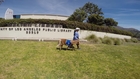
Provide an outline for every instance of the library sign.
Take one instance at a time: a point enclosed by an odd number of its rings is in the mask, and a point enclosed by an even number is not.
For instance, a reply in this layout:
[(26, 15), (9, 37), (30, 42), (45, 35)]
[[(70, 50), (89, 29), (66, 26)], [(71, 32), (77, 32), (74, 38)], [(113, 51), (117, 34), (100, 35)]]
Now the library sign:
[(52, 28), (38, 27), (0, 27), (0, 31), (13, 31), (17, 32), (18, 31), (22, 31), (23, 33), (23, 31), (27, 34), (39, 34), (40, 30), (42, 32), (71, 32), (71, 30), (62, 28), (57, 29), (59, 28)]

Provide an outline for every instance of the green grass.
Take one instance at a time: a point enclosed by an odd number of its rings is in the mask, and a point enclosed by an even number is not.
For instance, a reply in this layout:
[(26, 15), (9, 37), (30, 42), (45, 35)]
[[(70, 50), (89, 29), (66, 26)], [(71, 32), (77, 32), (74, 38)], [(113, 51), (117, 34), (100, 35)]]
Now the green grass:
[(0, 79), (139, 79), (140, 77), (140, 44), (126, 44), (120, 45), (114, 46), (116, 45), (96, 44), (81, 44), (81, 49), (79, 50), (74, 51), (68, 50), (62, 50), (60, 51), (55, 49), (57, 42), (48, 42), (28, 41), (18, 41), (0, 40)]

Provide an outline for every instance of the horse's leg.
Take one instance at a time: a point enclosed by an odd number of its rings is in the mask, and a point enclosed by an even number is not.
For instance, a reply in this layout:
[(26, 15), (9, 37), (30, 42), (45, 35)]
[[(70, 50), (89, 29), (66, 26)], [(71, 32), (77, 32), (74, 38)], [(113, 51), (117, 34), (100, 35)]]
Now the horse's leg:
[(63, 45), (60, 45), (60, 50), (61, 50)]
[(61, 40), (59, 40), (58, 43), (59, 44), (55, 47), (58, 48), (60, 47)]
[(59, 45), (55, 46), (61, 50), (63, 45), (62, 44), (61, 38), (58, 42), (58, 44)]
[(79, 49), (79, 40), (76, 45), (77, 45), (77, 49)]
[(72, 46), (72, 50), (75, 50), (75, 48), (73, 44)]
[(67, 46), (66, 50), (70, 49), (69, 48), (69, 46)]

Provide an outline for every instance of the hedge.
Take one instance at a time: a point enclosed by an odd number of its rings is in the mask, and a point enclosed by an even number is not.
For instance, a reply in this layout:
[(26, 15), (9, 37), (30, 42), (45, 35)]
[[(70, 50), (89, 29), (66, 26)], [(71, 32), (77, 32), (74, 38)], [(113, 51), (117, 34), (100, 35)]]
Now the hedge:
[(89, 30), (94, 31), (105, 32), (109, 33), (120, 34), (124, 35), (133, 36), (133, 34), (131, 32), (117, 29), (118, 28), (104, 26), (100, 26), (88, 23), (84, 23), (75, 21), (67, 21), (57, 20), (43, 19), (14, 19), (8, 20), (0, 19), (0, 27), (8, 27), (12, 24), (33, 24), (37, 23), (42, 24), (59, 24), (63, 26), (63, 28), (67, 28), (76, 29), (74, 28), (78, 27), (83, 30)]

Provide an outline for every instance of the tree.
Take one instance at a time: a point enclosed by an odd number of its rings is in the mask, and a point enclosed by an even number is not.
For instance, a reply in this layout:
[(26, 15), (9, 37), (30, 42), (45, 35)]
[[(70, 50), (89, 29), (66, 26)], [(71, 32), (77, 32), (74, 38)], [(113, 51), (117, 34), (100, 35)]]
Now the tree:
[(98, 25), (103, 25), (104, 23), (104, 17), (97, 14), (93, 14), (89, 16), (88, 17), (88, 18), (87, 22), (90, 23)]
[(103, 16), (103, 12), (101, 10), (103, 9), (99, 8), (97, 8), (99, 7), (95, 4), (89, 2), (87, 3), (82, 7), (81, 6), (78, 10), (77, 8), (76, 10), (68, 19), (68, 20), (73, 21), (77, 21), (81, 22), (85, 21), (88, 22), (88, 16), (92, 15), (93, 14), (97, 14), (101, 16), (102, 14)]
[(86, 12), (81, 9), (76, 9), (74, 13), (67, 19), (70, 21), (74, 21), (83, 22), (87, 16), (87, 14), (85, 13)]
[(83, 22), (83, 21), (94, 24), (99, 25), (107, 24), (105, 25), (109, 26), (117, 26), (118, 24), (119, 23), (114, 20), (115, 19), (109, 18), (104, 19), (103, 13), (101, 8), (97, 7), (99, 6), (90, 2), (89, 2), (87, 3), (82, 7), (80, 7), (80, 8), (75, 10), (75, 11), (68, 19), (68, 20), (73, 21)]
[(3, 1), (4, 3), (4, 0), (0, 0), (0, 5)]
[(81, 9), (85, 11), (88, 15), (95, 14), (102, 15), (104, 13), (100, 10), (103, 10), (100, 8), (95, 4), (89, 2), (85, 4)]
[(0, 20), (4, 20), (4, 18), (0, 18)]
[(118, 25), (118, 21), (117, 23), (114, 19), (110, 18), (106, 18), (105, 20), (104, 18), (104, 21), (107, 27), (108, 25), (109, 27), (112, 26), (117, 26)]

